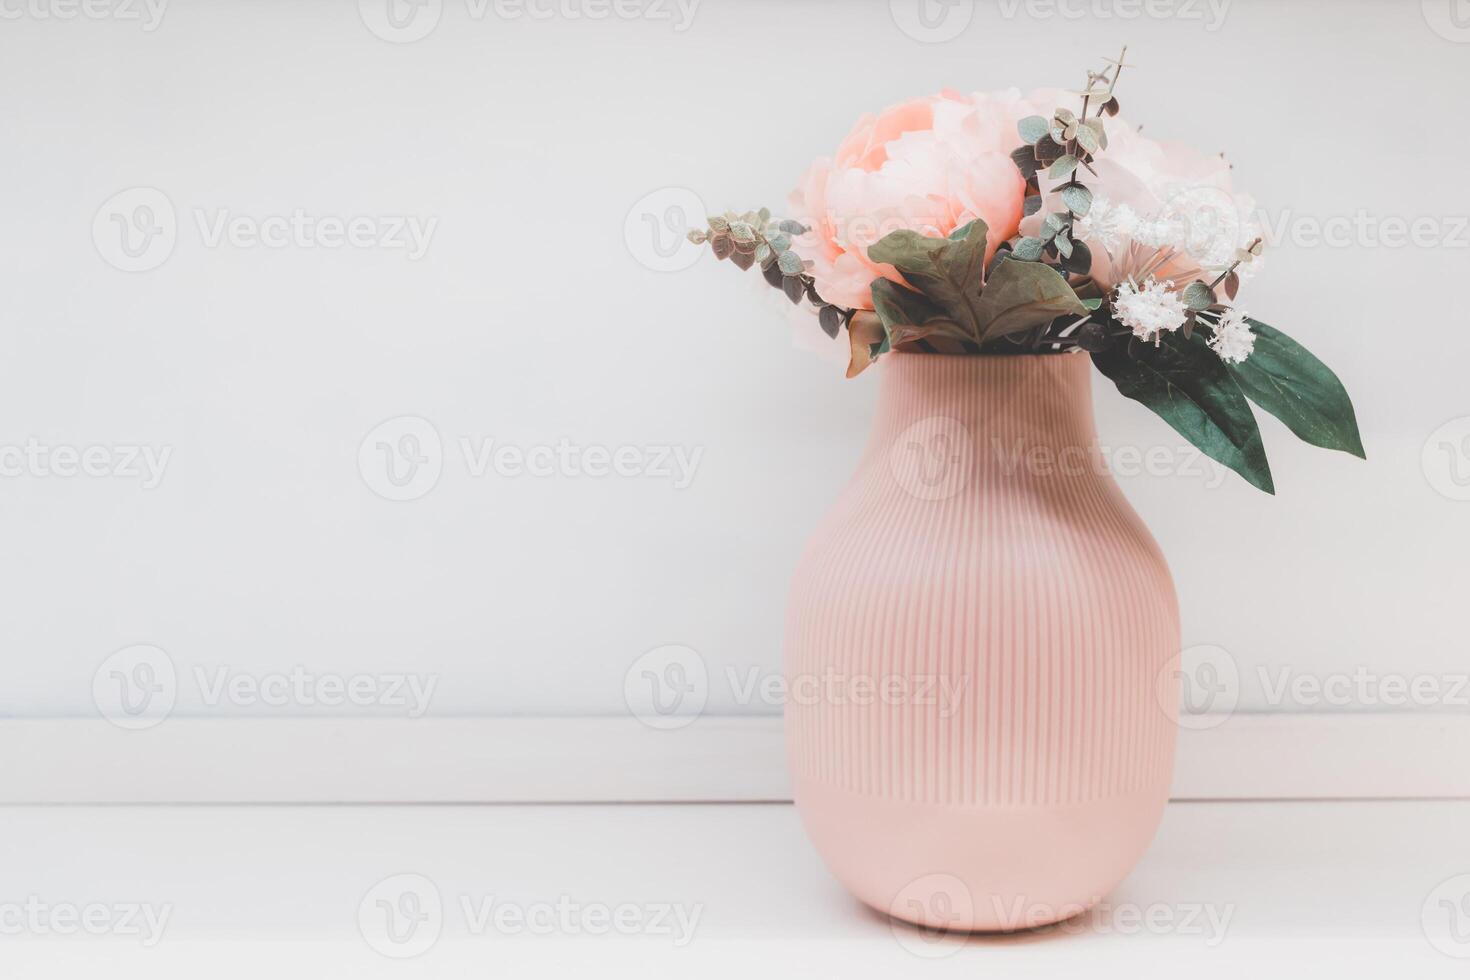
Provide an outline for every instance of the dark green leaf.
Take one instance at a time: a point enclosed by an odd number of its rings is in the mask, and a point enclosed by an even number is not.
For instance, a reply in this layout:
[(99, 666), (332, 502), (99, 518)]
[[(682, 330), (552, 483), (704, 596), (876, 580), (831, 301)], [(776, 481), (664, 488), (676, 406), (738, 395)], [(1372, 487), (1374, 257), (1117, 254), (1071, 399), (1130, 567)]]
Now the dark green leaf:
[(842, 313), (836, 306), (826, 305), (821, 308), (819, 314), (819, 323), (824, 332), (830, 337), (835, 338), (840, 328), (842, 320)]
[(885, 333), (890, 345), (910, 343), (935, 335), (963, 340), (970, 339), (955, 321), (945, 316), (942, 310), (924, 296), (885, 278), (879, 278), (871, 284), (874, 307), (885, 329)]
[(1203, 453), (1240, 474), (1254, 486), (1274, 495), (1274, 486), (1259, 429), (1246, 399), (1226, 368), (1198, 334), (1191, 340), (1165, 333), (1159, 345), (1115, 345), (1091, 355), (1097, 368), (1113, 381), (1123, 395), (1150, 408)]
[(1280, 420), (1303, 441), (1319, 447), (1341, 451), (1366, 459), (1352, 403), (1342, 383), (1328, 367), (1294, 340), (1270, 325), (1247, 318), (1256, 336), (1254, 350), (1246, 362), (1227, 367), (1241, 389), (1256, 404)]
[(786, 275), (783, 281), (783, 291), (793, 304), (799, 304), (806, 292), (804, 283), (799, 275)]
[(1024, 178), (1029, 180), (1034, 177), (1038, 169), (1036, 154), (1031, 147), (1024, 145), (1011, 152), (1010, 156)]
[(1072, 252), (1058, 263), (1064, 272), (1085, 276), (1091, 271), (1092, 257), (1089, 245), (1081, 241), (1071, 240)]
[(972, 339), (979, 339), (980, 323), (978, 310), (984, 278), (987, 226), (978, 219), (959, 229), (949, 238), (928, 238), (916, 232), (904, 230), (891, 233), (869, 248), (869, 257), (873, 262), (893, 265), (910, 284), (932, 302), (949, 319), (958, 324), (964, 335)]
[(979, 340), (985, 341), (1027, 330), (1069, 314), (1081, 316), (1088, 312), (1063, 276), (1047, 265), (1037, 262), (1006, 259), (995, 267), (981, 295), (978, 312), (981, 329)]

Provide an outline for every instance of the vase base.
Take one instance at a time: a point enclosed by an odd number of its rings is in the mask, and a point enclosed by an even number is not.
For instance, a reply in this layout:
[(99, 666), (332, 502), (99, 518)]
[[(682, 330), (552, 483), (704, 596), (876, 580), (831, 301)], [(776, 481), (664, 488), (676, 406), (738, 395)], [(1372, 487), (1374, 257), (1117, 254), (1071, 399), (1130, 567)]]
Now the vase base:
[(963, 932), (1007, 932), (1044, 926), (1072, 918), (1093, 907), (1128, 874), (1152, 841), (1168, 797), (1168, 782), (1137, 792), (1082, 803), (1051, 806), (957, 806), (893, 800), (856, 793), (797, 776), (793, 780), (797, 807), (806, 830), (831, 871), (857, 898), (881, 913), (930, 929)]

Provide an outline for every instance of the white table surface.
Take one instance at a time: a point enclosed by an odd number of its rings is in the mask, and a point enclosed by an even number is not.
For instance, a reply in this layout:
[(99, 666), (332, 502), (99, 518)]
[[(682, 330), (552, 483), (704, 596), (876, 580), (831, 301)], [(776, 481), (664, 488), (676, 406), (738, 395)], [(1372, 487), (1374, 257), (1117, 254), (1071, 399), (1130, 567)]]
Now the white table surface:
[[(1447, 932), (1449, 905), (1464, 892), (1435, 888), (1470, 869), (1470, 802), (1173, 803), (1147, 859), (1108, 899), (1107, 911), (1060, 927), (1012, 936), (937, 941), (858, 906), (826, 873), (789, 805), (341, 806), (5, 807), (0, 819), (0, 977), (57, 977), (782, 976), (1147, 976), (1183, 968), (1191, 978), (1246, 974), (1470, 976), (1470, 960), (1448, 956), (1426, 938), (1425, 919), (1451, 951), (1470, 958), (1470, 901), (1458, 935)], [(391, 959), (374, 948), (407, 949), (384, 939), (370, 898), (365, 939), (358, 910), (378, 881), (399, 874), (422, 875), (439, 895), (443, 914), (414, 939), (438, 938), (414, 959)], [(168, 916), (152, 945), (140, 911), (141, 935), (37, 936), (57, 913), (34, 911), (39, 902), (48, 910), (102, 903), (119, 922), (132, 902)], [(580, 932), (574, 916), (619, 907), (636, 935)], [(559, 904), (567, 911), (538, 920), (545, 935), (513, 934), (515, 915)], [(511, 906), (505, 927), (475, 928), (487, 901)]]

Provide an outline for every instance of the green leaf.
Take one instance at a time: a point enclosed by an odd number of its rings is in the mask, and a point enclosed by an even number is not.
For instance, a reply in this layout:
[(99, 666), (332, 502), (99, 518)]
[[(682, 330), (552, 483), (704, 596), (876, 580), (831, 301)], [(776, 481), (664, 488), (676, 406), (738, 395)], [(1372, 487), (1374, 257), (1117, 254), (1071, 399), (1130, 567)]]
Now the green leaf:
[(869, 248), (868, 256), (873, 262), (893, 265), (914, 288), (935, 305), (944, 316), (958, 325), (962, 337), (979, 340), (981, 323), (979, 314), (988, 228), (978, 219), (957, 230), (948, 238), (928, 238), (916, 232), (903, 230), (891, 233)]
[(1270, 325), (1247, 318), (1256, 335), (1253, 353), (1241, 364), (1229, 365), (1228, 369), (1243, 392), (1260, 407), (1282, 421), (1293, 433), (1309, 444), (1366, 458), (1352, 403), (1342, 383), (1328, 367), (1294, 340)]
[(1090, 130), (1097, 142), (1099, 147), (1105, 151), (1108, 146), (1108, 140), (1105, 128), (1100, 119), (1093, 118), (1087, 121), (1082, 124), (1083, 127)]
[(1039, 139), (1047, 134), (1050, 128), (1050, 121), (1041, 116), (1029, 116), (1019, 121), (1018, 126), (1019, 135), (1027, 145), (1034, 145)]
[(1078, 159), (1070, 153), (1059, 158), (1053, 163), (1048, 171), (1048, 177), (1055, 180), (1068, 177), (1078, 167)]
[(1217, 298), (1208, 284), (1200, 281), (1196, 281), (1189, 284), (1182, 293), (1182, 301), (1188, 309), (1196, 311), (1207, 310), (1216, 303)]
[(1043, 263), (1006, 258), (995, 267), (981, 295), (977, 310), (981, 329), (978, 339), (985, 341), (1030, 329), (1069, 314), (1083, 316), (1089, 312), (1061, 274)]
[(1087, 125), (1078, 125), (1073, 134), (1079, 145), (1089, 153), (1097, 153), (1100, 148), (1100, 141), (1096, 132)]
[(1069, 184), (1061, 189), (1061, 197), (1064, 205), (1074, 214), (1080, 217), (1086, 215), (1090, 209), (1093, 199), (1093, 195), (1089, 189), (1079, 184)]
[(932, 335), (951, 337), (962, 340), (970, 339), (958, 325), (926, 297), (885, 278), (872, 281), (871, 288), (875, 309), (884, 327), (886, 336), (891, 346), (920, 340)]
[(1015, 258), (1022, 261), (1038, 261), (1042, 256), (1044, 249), (1044, 243), (1041, 238), (1031, 237), (1023, 237), (1013, 246), (1012, 253)]
[(1112, 380), (1123, 395), (1148, 407), (1204, 454), (1235, 471), (1259, 489), (1274, 494), (1274, 486), (1259, 429), (1246, 398), (1222, 362), (1208, 348), (1201, 333), (1187, 339), (1174, 334), (1164, 334), (1158, 347), (1144, 345), (1137, 358), (1129, 356), (1127, 344), (1115, 344), (1091, 355), (1099, 371)]
[(803, 270), (803, 263), (801, 259), (794, 251), (781, 252), (778, 258), (778, 264), (782, 272), (790, 277), (800, 274)]

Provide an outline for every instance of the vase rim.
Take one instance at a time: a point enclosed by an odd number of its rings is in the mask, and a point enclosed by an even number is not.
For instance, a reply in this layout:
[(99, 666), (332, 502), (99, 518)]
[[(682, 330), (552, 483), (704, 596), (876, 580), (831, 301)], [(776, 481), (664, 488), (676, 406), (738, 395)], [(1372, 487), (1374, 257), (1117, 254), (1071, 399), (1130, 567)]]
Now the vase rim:
[(932, 352), (894, 349), (888, 352), (889, 355), (895, 355), (952, 360), (978, 360), (993, 361), (1019, 359), (1048, 359), (1073, 355), (1085, 352), (1079, 350), (1061, 351), (1035, 352), (1028, 351), (1004, 354), (994, 353), (970, 353)]

